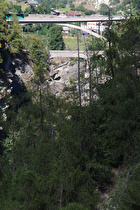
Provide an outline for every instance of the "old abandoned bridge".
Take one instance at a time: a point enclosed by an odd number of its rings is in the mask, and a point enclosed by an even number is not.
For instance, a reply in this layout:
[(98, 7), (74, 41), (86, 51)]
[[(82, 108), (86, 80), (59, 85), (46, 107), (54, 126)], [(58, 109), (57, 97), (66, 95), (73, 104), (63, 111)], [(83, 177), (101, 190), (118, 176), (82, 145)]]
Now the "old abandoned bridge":
[[(77, 58), (78, 56), (78, 52), (76, 49), (75, 51), (69, 50), (50, 50), (49, 52), (50, 54), (50, 58)], [(87, 51), (89, 52), (83, 51), (79, 51), (79, 57), (84, 59), (86, 60), (94, 54), (95, 55), (103, 55), (104, 51)]]

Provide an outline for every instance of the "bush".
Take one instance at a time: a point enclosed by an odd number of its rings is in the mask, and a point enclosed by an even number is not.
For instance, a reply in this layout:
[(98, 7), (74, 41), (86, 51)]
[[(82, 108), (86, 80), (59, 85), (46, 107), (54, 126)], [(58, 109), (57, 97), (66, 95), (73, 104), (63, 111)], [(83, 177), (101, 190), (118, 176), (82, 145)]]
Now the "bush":
[(38, 175), (33, 172), (29, 171), (20, 171), (19, 173), (17, 172), (14, 177), (12, 182), (11, 187), (9, 191), (9, 195), (7, 204), (5, 209), (11, 209), (9, 210), (20, 209), (42, 209), (44, 208), (46, 204), (45, 203), (44, 194), (42, 184), (42, 180)]
[(70, 203), (65, 207), (61, 209), (64, 210), (88, 210), (88, 208), (87, 208), (81, 204), (77, 203)]
[(70, 82), (72, 85), (75, 81), (74, 78), (70, 78)]
[(119, 210), (126, 210), (124, 209), (131, 210), (135, 210), (133, 209), (137, 210), (140, 209), (140, 163), (139, 165), (136, 169), (132, 170), (130, 175), (129, 175), (128, 179), (127, 183), (128, 182), (126, 190), (125, 189), (124, 194), (122, 193), (123, 194), (121, 199), (120, 201), (120, 205)]

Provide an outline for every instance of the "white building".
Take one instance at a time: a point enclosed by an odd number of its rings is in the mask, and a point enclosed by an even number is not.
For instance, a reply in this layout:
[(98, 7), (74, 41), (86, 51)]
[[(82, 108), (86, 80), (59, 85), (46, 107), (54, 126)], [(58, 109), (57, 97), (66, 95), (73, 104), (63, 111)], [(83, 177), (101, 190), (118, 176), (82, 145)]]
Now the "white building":
[(87, 29), (94, 31), (94, 32), (102, 34), (103, 31), (105, 30), (106, 26), (104, 23), (100, 23), (99, 25), (99, 22), (87, 22)]

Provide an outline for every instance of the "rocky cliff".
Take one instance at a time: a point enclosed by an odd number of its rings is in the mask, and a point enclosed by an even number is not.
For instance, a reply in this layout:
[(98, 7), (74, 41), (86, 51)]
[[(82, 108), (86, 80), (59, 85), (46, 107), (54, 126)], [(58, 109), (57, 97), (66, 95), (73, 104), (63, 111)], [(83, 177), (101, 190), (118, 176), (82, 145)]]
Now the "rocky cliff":
[[(59, 97), (60, 96), (67, 98), (70, 100), (74, 100), (70, 96), (74, 90), (77, 95), (78, 91), (78, 85), (77, 81), (78, 75), (78, 64), (77, 59), (65, 58), (54, 58), (50, 60), (49, 76), (47, 76), (45, 81), (43, 85), (49, 92)], [(32, 88), (33, 88), (32, 80), (34, 77), (34, 73), (32, 67), (32, 63), (29, 62), (31, 61), (25, 62), (27, 61), (23, 58), (17, 58), (13, 59), (9, 56), (7, 57), (7, 61), (5, 64), (5, 71), (0, 77), (0, 84), (6, 84), (0, 87), (0, 109), (4, 111), (6, 107), (6, 104), (4, 103), (3, 96), (7, 94), (11, 94), (18, 95), (19, 92)], [(85, 65), (85, 60), (81, 60), (80, 62), (81, 82), (81, 95), (84, 105), (89, 98), (89, 82), (88, 80), (89, 74), (86, 70)], [(72, 92), (68, 91), (68, 89), (72, 89)], [(63, 91), (65, 87), (66, 92), (63, 92)], [(94, 96), (96, 96), (96, 93), (94, 93)], [(97, 75), (97, 69), (96, 71), (95, 75), (96, 73)], [(99, 71), (98, 69), (98, 73), (99, 75)]]
[(73, 3), (76, 7), (80, 5), (81, 4), (83, 4), (86, 9), (93, 10), (97, 10), (95, 11), (99, 10), (100, 6), (100, 4), (102, 4), (103, 3), (108, 5), (110, 0), (75, 0)]

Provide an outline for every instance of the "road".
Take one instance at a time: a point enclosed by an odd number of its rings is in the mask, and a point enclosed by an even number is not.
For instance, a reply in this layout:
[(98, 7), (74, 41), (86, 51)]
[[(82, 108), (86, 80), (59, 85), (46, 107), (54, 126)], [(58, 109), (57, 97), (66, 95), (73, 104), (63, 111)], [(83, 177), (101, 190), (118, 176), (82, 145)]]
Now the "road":
[[(98, 15), (94, 15), (83, 17), (69, 17), (71, 18), (65, 17), (61, 17), (57, 16), (47, 15), (34, 14), (34, 16), (30, 15), (29, 16), (24, 18), (25, 19), (19, 19), (19, 23), (24, 24), (44, 23), (53, 23), (60, 24), (78, 22), (78, 23), (85, 22), (99, 22), (100, 24), (104, 22), (110, 21), (108, 17), (109, 16)], [(86, 32), (92, 35), (105, 41), (107, 40), (102, 36), (87, 29), (83, 28), (79, 26), (73, 26), (69, 24), (69, 25), (66, 26), (76, 28), (78, 29)], [(122, 16), (113, 16), (111, 19), (111, 21), (121, 21), (125, 18)], [(7, 19), (8, 22), (12, 21), (9, 19)]]
[[(45, 16), (45, 17), (42, 15), (36, 15), (36, 16), (32, 18), (31, 19), (29, 15), (29, 17), (25, 17), (23, 20), (19, 20), (19, 23), (29, 23), (27, 24), (31, 23), (29, 24), (36, 23), (64, 23), (79, 22), (77, 23), (84, 22), (104, 22), (109, 21), (108, 16), (104, 16), (98, 15), (82, 17), (75, 17), (67, 18), (69, 17), (65, 17)], [(111, 20), (114, 21), (121, 21), (125, 18), (122, 16), (113, 16)], [(6, 20), (9, 21), (11, 20)]]

